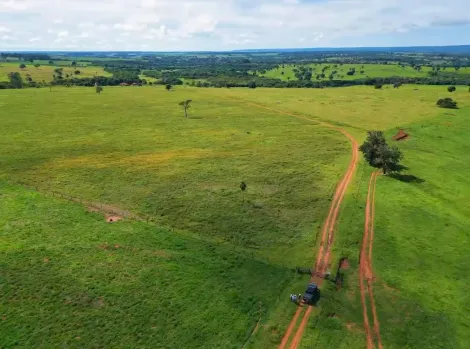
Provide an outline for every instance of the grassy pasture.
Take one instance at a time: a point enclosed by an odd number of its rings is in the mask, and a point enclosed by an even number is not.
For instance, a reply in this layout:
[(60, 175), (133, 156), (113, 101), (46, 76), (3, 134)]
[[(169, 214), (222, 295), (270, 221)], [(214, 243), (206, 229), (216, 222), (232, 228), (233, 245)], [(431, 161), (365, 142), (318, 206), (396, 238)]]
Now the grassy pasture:
[[(333, 189), (348, 161), (348, 144), (339, 133), (309, 122), (267, 111), (260, 111), (239, 103), (227, 100), (202, 89), (179, 88), (169, 93), (163, 87), (132, 88), (106, 88), (101, 95), (97, 95), (92, 88), (63, 88), (0, 92), (2, 108), (16, 117), (2, 119), (0, 142), (2, 148), (0, 177), (32, 183), (45, 190), (56, 190), (91, 201), (101, 202), (155, 217), (160, 225), (200, 235), (205, 238), (258, 248), (260, 253), (269, 255), (288, 265), (303, 264), (306, 256), (310, 257), (310, 244), (323, 219)], [(186, 120), (178, 102), (184, 99), (193, 99), (193, 105)], [(248, 191), (243, 196), (239, 186), (242, 180), (248, 184)]]
[[(26, 69), (20, 69), (20, 63), (4, 62), (0, 62), (0, 81), (8, 81), (8, 74), (11, 72), (20, 72), (25, 81), (27, 73), (31, 75), (33, 81), (39, 82), (43, 81), (49, 82), (53, 80), (54, 70), (59, 66), (42, 65), (38, 68), (35, 68), (33, 64), (26, 64)], [(93, 77), (94, 75), (103, 76), (111, 76), (111, 74), (104, 71), (103, 67), (91, 66), (81, 67), (60, 66), (63, 70), (63, 75), (69, 74), (74, 77), (80, 78)], [(74, 71), (78, 69), (82, 73), (79, 75), (74, 75)]]
[[(367, 129), (381, 129), (386, 131), (389, 140), (399, 126), (411, 133), (411, 139), (396, 144), (404, 151), (406, 169), (399, 178), (380, 177), (377, 184), (376, 207), (376, 228), (374, 250), (374, 268), (376, 279), (374, 291), (381, 327), (381, 334), (385, 348), (467, 348), (470, 344), (468, 325), (470, 318), (466, 311), (468, 299), (466, 290), (470, 275), (467, 271), (470, 223), (469, 188), (469, 134), (470, 102), (467, 86), (458, 87), (454, 94), (447, 93), (446, 86), (405, 86), (398, 90), (388, 89), (378, 91), (370, 87), (314, 90), (289, 90), (280, 95), (279, 90), (238, 91), (233, 94), (240, 98), (268, 106), (309, 115), (343, 125), (362, 141)], [(340, 257), (348, 256), (351, 267), (346, 273), (345, 286), (338, 292), (333, 284), (325, 283), (321, 305), (306, 331), (301, 348), (322, 347), (349, 348), (364, 348), (363, 324), (357, 272), (360, 244), (364, 228), (364, 208), (371, 169), (362, 163), (347, 197), (341, 215), (335, 244), (332, 271), (335, 271)], [(270, 330), (277, 327), (278, 320), (273, 316), (259, 334), (253, 348), (272, 348)], [(449, 96), (459, 102), (460, 109), (454, 110), (436, 108), (435, 100)], [(343, 100), (340, 96), (349, 96), (349, 101)]]
[(451, 97), (465, 107), (470, 97), (467, 86), (457, 86), (456, 92), (449, 93), (446, 86), (424, 86), (404, 85), (399, 89), (395, 89), (390, 85), (385, 85), (382, 90), (376, 90), (371, 86), (358, 86), (341, 88), (319, 89), (266, 89), (258, 88), (254, 90), (238, 89), (235, 94), (232, 90), (221, 89), (218, 93), (267, 106), (272, 108), (294, 112), (345, 127), (360, 140), (365, 137), (365, 131), (372, 129), (386, 130), (405, 126), (414, 121), (426, 120), (433, 117), (442, 111), (434, 105), (439, 98)]
[[(161, 88), (107, 88), (98, 96), (92, 88), (0, 90), (0, 106), (10, 117), (1, 118), (0, 140), (2, 169), (0, 174), (2, 201), (0, 224), (5, 228), (1, 235), (3, 278), (7, 294), (0, 310), (10, 322), (0, 330), (1, 345), (36, 348), (66, 345), (70, 347), (109, 347), (110, 342), (121, 346), (207, 348), (241, 348), (261, 314), (278, 314), (280, 329), (289, 321), (284, 310), (292, 308), (285, 301), (293, 288), (300, 292), (307, 280), (294, 275), (290, 268), (299, 265), (310, 265), (315, 236), (326, 212), (332, 191), (348, 160), (348, 143), (335, 132), (312, 123), (266, 111), (262, 112), (199, 89), (178, 88), (170, 93)], [(101, 215), (88, 213), (81, 206), (46, 197), (4, 182), (26, 181), (45, 193), (51, 190), (153, 216), (166, 230), (142, 223), (124, 222), (108, 226)], [(189, 119), (185, 119), (177, 103), (186, 97), (194, 100)], [(243, 196), (239, 187), (241, 179), (247, 182), (248, 190)], [(190, 300), (178, 299), (180, 293), (190, 294)], [(96, 327), (104, 327), (105, 334), (95, 332)], [(51, 325), (44, 328), (45, 317)]]
[[(309, 265), (316, 259), (312, 253), (315, 235), (324, 219), (331, 194), (349, 159), (349, 144), (333, 130), (227, 99), (225, 96), (302, 114), (344, 126), (361, 141), (367, 129), (384, 129), (389, 139), (400, 126), (410, 132), (412, 138), (398, 144), (405, 156), (407, 168), (400, 179), (379, 177), (376, 197), (376, 232), (374, 245), (374, 270), (377, 278), (374, 290), (385, 348), (468, 348), (469, 342), (466, 286), (470, 277), (465, 267), (469, 248), (470, 208), (467, 202), (470, 102), (467, 87), (457, 87), (456, 93), (447, 93), (446, 86), (404, 86), (399, 89), (386, 88), (376, 91), (372, 86), (335, 89), (195, 89), (179, 87), (167, 93), (164, 88), (106, 88), (101, 96), (86, 88), (44, 90), (0, 91), (0, 107), (12, 116), (0, 119), (0, 180), (34, 182), (40, 190), (56, 190), (92, 201), (103, 202), (136, 212), (151, 214), (166, 231), (143, 223), (104, 224), (102, 217), (87, 212), (81, 207), (46, 198), (3, 182), (0, 216), (4, 221), (16, 217), (13, 228), (7, 225), (0, 246), (6, 246), (3, 265), (13, 265), (7, 270), (9, 292), (20, 292), (13, 287), (20, 284), (21, 308), (4, 303), (0, 312), (19, 318), (20, 314), (30, 314), (30, 326), (40, 333), (52, 333), (55, 342), (73, 347), (105, 346), (114, 335), (124, 339), (123, 343), (137, 343), (133, 333), (141, 333), (142, 346), (162, 342), (161, 333), (154, 335), (137, 327), (148, 320), (153, 322), (153, 308), (145, 306), (158, 304), (156, 314), (164, 314), (154, 326), (170, 334), (162, 339), (171, 347), (239, 348), (258, 318), (259, 300), (268, 304), (263, 311), (262, 325), (250, 348), (271, 348), (278, 343), (295, 308), (287, 301), (289, 292), (301, 292), (305, 279), (294, 278), (284, 266)], [(331, 270), (334, 272), (340, 257), (348, 256), (351, 267), (339, 292), (333, 284), (325, 283), (320, 307), (314, 312), (300, 347), (364, 348), (362, 317), (357, 271), (360, 243), (363, 234), (365, 196), (371, 169), (361, 163), (340, 215)], [(105, 243), (168, 250), (172, 257), (183, 243), (185, 257), (156, 268), (162, 276), (159, 292), (147, 278), (156, 274), (154, 261), (145, 258), (145, 253), (126, 256), (120, 266), (96, 271), (96, 277), (79, 273), (104, 263), (93, 253), (89, 259), (91, 247)], [(81, 332), (65, 338), (63, 321), (56, 327), (45, 328), (38, 315), (44, 308), (53, 312), (61, 308), (49, 293), (39, 293), (41, 303), (33, 297), (49, 280), (64, 286), (61, 292), (86, 310), (80, 309)], [(194, 285), (204, 297), (188, 310), (183, 304), (177, 318), (170, 314), (171, 302), (160, 304), (160, 297), (176, 298), (174, 289)], [(135, 271), (140, 280), (128, 295), (119, 272)], [(437, 109), (435, 100), (449, 96), (459, 101), (460, 110)], [(95, 323), (112, 323), (102, 340), (90, 333)], [(56, 268), (62, 273), (47, 273), (34, 268), (49, 267), (44, 258), (59, 260)], [(176, 103), (183, 99), (193, 99), (189, 120)], [(128, 253), (125, 247), (99, 253), (111, 253), (105, 262), (117, 260), (117, 253)], [(5, 339), (15, 340), (17, 323), (5, 328)], [(238, 248), (231, 255), (225, 247), (212, 245), (223, 240)], [(123, 301), (141, 292), (145, 305)], [(80, 287), (65, 281), (66, 275), (78, 273)], [(192, 315), (205, 314), (201, 323), (208, 324), (191, 327)], [(249, 183), (244, 198), (237, 186), (242, 179)], [(115, 323), (116, 314), (130, 314), (125, 323)], [(241, 285), (227, 293), (227, 279)], [(199, 289), (190, 278), (207, 281)], [(106, 289), (102, 280), (116, 280)], [(181, 334), (175, 324), (183, 323), (185, 331)], [(27, 343), (26, 347), (38, 347), (38, 342)], [(263, 283), (276, 285), (265, 291)], [(108, 312), (106, 298), (114, 308)], [(168, 275), (157, 268), (170, 268)], [(254, 247), (248, 254), (243, 247)], [(177, 270), (191, 270), (183, 275)]]
[[(363, 79), (369, 77), (429, 77), (428, 73), (433, 70), (429, 67), (422, 67), (420, 73), (411, 67), (407, 66), (403, 68), (395, 64), (382, 65), (376, 64), (346, 64), (334, 66), (336, 64), (306, 64), (305, 66), (313, 68), (312, 81), (316, 81), (316, 75), (321, 73), (323, 67), (330, 66), (330, 68), (325, 71), (325, 78), (319, 80), (328, 80), (330, 74), (335, 70), (339, 73), (335, 75), (335, 79), (338, 79), (337, 75), (343, 75), (340, 80), (348, 80)], [(281, 67), (267, 71), (265, 74), (261, 74), (261, 76), (280, 79), (285, 81), (289, 80), (297, 80), (293, 71), (296, 67), (293, 65), (285, 65), (284, 69)], [(463, 67), (456, 73), (461, 74), (470, 74), (470, 67)], [(352, 68), (356, 68), (356, 74), (352, 76), (345, 74)], [(441, 70), (442, 73), (451, 72), (455, 72), (455, 68), (446, 68), (446, 70)], [(363, 70), (364, 74), (359, 73)]]
[[(424, 121), (412, 122), (405, 127), (413, 137), (399, 145), (405, 155), (404, 165), (408, 168), (399, 178), (382, 177), (378, 179), (376, 199), (376, 222), (374, 250), (374, 268), (376, 279), (374, 290), (384, 348), (467, 348), (470, 344), (468, 325), (470, 318), (466, 310), (468, 301), (467, 286), (470, 276), (466, 266), (469, 262), (470, 207), (468, 203), (470, 182), (466, 174), (470, 170), (469, 163), (468, 119), (470, 115), (469, 103), (458, 111), (438, 111), (434, 118)], [(309, 348), (309, 343), (321, 343), (340, 348), (361, 348), (355, 342), (363, 333), (354, 331), (362, 328), (362, 312), (358, 290), (358, 244), (363, 232), (364, 209), (370, 168), (363, 166), (344, 208), (335, 251), (336, 255), (349, 257), (351, 268), (347, 273), (344, 292), (336, 292), (332, 286), (328, 292), (335, 295), (323, 304), (323, 316), (315, 328), (309, 328), (302, 348)], [(338, 315), (334, 320), (325, 316), (333, 311)], [(345, 324), (354, 324), (353, 330), (346, 330)], [(389, 130), (386, 136), (391, 137), (395, 130)]]
[(108, 225), (100, 214), (88, 212), (86, 208), (0, 181), (0, 266), (0, 312), (1, 316), (0, 347), (5, 348), (177, 348), (228, 348), (239, 349), (247, 339), (259, 316), (269, 310), (293, 275), (288, 269), (255, 259), (249, 254), (183, 237), (145, 223), (126, 221)]

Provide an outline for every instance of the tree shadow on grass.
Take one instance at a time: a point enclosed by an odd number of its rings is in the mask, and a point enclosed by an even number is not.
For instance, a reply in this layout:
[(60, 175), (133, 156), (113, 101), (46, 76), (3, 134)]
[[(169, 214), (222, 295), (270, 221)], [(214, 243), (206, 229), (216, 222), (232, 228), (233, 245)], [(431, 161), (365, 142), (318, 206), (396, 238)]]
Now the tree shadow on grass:
[(402, 182), (409, 183), (421, 183), (425, 182), (425, 180), (421, 178), (417, 177), (413, 175), (404, 174), (398, 173), (392, 173), (388, 176)]

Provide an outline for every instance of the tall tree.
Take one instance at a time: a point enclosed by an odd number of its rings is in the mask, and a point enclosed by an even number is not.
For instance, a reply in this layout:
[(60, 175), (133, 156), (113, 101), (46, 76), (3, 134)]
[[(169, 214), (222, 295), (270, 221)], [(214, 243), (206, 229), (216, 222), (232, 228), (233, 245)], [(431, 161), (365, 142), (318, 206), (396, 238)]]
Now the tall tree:
[(19, 72), (12, 72), (8, 74), (8, 77), (10, 82), (10, 86), (13, 88), (18, 89), (23, 88), (23, 80)]
[(103, 90), (104, 89), (100, 86), (99, 86), (98, 82), (95, 82), (95, 90), (97, 94), (100, 94)]
[(184, 108), (185, 115), (186, 119), (188, 116), (187, 111), (190, 107), (191, 102), (193, 101), (191, 100), (186, 100), (181, 102), (178, 104)]
[(368, 131), (366, 140), (359, 149), (364, 155), (365, 160), (370, 164), (374, 161), (372, 160), (377, 157), (378, 150), (381, 146), (386, 144), (386, 140), (382, 131)]
[(391, 147), (387, 144), (382, 131), (369, 131), (365, 142), (359, 148), (363, 154), (365, 159), (371, 166), (382, 169), (384, 174), (386, 174), (398, 167), (399, 163), (402, 159), (403, 155), (399, 149), (395, 147)]
[(402, 160), (403, 156), (402, 152), (396, 147), (391, 147), (386, 144), (383, 145), (378, 148), (377, 156), (373, 160), (373, 164), (374, 166), (382, 169), (384, 174), (388, 174), (391, 170), (395, 170), (401, 160)]

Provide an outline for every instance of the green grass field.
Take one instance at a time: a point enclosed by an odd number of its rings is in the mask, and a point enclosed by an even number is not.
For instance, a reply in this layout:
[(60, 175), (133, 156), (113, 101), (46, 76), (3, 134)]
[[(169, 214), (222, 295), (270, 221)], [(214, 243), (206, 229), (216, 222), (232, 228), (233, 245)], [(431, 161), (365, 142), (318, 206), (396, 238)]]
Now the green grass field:
[(145, 223), (125, 222), (109, 225), (99, 213), (91, 213), (78, 204), (65, 202), (0, 181), (1, 200), (0, 205), (0, 240), (1, 286), (0, 313), (2, 317), (0, 331), (0, 347), (5, 348), (151, 348), (240, 348), (260, 316), (278, 296), (287, 282), (292, 280), (292, 274), (288, 269), (255, 259), (249, 254), (187, 238)]
[[(22, 70), (19, 66), (19, 63), (5, 62), (0, 62), (0, 81), (8, 81), (8, 74), (11, 72), (20, 72), (24, 80), (28, 73), (34, 81), (39, 82), (45, 81), (49, 82), (53, 80), (54, 70), (59, 66), (42, 65), (38, 68), (34, 67), (34, 64), (26, 64), (26, 68)], [(83, 78), (96, 76), (111, 76), (111, 74), (104, 71), (103, 67), (91, 66), (81, 67), (60, 66), (63, 70), (63, 75), (69, 74), (72, 77)], [(81, 74), (77, 75), (74, 74), (75, 70), (80, 70)]]
[[(468, 171), (470, 101), (467, 87), (460, 87), (451, 95), (444, 86), (404, 86), (399, 89), (358, 86), (338, 89), (199, 89), (180, 87), (169, 93), (162, 88), (107, 88), (98, 96), (92, 88), (0, 90), (0, 106), (10, 117), (1, 118), (0, 221), (4, 228), (0, 234), (2, 278), (6, 295), (0, 301), (5, 326), (0, 327), (0, 346), (29, 348), (54, 347), (130, 347), (241, 348), (261, 314), (261, 326), (248, 348), (273, 348), (279, 342), (296, 308), (288, 301), (289, 292), (302, 292), (307, 279), (289, 271), (296, 266), (311, 266), (315, 259), (316, 237), (327, 212), (331, 195), (349, 160), (350, 146), (339, 132), (242, 102), (247, 101), (343, 126), (361, 141), (368, 129), (383, 129), (389, 139), (401, 126), (411, 134), (411, 138), (398, 144), (405, 156), (406, 169), (400, 178), (380, 177), (377, 185), (375, 242), (374, 247), (375, 295), (385, 348), (465, 348), (469, 346), (466, 284), (470, 277), (465, 267), (468, 261), (470, 217)], [(340, 257), (348, 257), (351, 265), (341, 291), (333, 284), (325, 283), (319, 308), (314, 311), (300, 348), (365, 348), (357, 270), (370, 168), (361, 162), (340, 214), (331, 268), (334, 274)], [(153, 217), (156, 225), (127, 220), (109, 226), (98, 213), (89, 213), (85, 207), (45, 195), (52, 190)], [(450, 96), (459, 102), (460, 110), (438, 109), (435, 100)], [(194, 100), (187, 120), (177, 103), (184, 99)], [(25, 182), (38, 187), (38, 193), (9, 183)], [(190, 303), (178, 298), (180, 291), (192, 294)], [(249, 187), (243, 195), (238, 186), (243, 179)], [(105, 330), (103, 336), (94, 330), (101, 325)]]
[[(337, 65), (336, 68), (334, 63), (328, 64), (308, 64), (303, 65), (314, 69), (312, 80), (317, 82), (316, 75), (322, 73), (322, 68), (327, 66), (331, 67), (324, 72), (325, 78), (319, 80), (328, 80), (330, 75), (333, 71), (337, 71), (334, 80), (348, 80), (363, 79), (369, 77), (429, 77), (428, 73), (433, 70), (429, 67), (422, 67), (422, 70), (418, 72), (410, 66), (406, 66), (403, 68), (395, 64), (382, 65), (376, 64), (349, 64)], [(285, 65), (283, 69), (282, 67), (267, 71), (265, 74), (260, 74), (261, 76), (280, 79), (285, 81), (290, 80), (297, 80), (294, 71), (292, 70), (297, 68), (293, 65)], [(470, 68), (466, 67), (459, 69), (457, 74), (470, 74)], [(455, 68), (447, 68), (441, 72), (444, 73), (455, 73)], [(356, 74), (351, 76), (345, 74), (352, 68), (356, 68)], [(365, 72), (362, 75), (360, 72), (361, 70)]]
[[(1, 154), (2, 212), (1, 257), (3, 286), (9, 296), (2, 298), (0, 313), (10, 322), (0, 329), (1, 345), (9, 347), (109, 347), (112, 342), (118, 347), (130, 347), (241, 348), (261, 314), (270, 314), (285, 306), (292, 287), (301, 291), (307, 279), (298, 276), (291, 270), (298, 265), (309, 265), (316, 236), (327, 210), (331, 194), (348, 161), (348, 144), (339, 134), (316, 124), (267, 111), (262, 112), (203, 90), (180, 87), (169, 93), (162, 88), (106, 88), (100, 96), (91, 88), (69, 88), (10, 90), (0, 91), (0, 105), (11, 117), (1, 118)], [(157, 225), (128, 221), (108, 226), (101, 215), (88, 213), (84, 207), (42, 195), (53, 191), (151, 216)], [(194, 100), (187, 120), (177, 102), (188, 97)], [(38, 194), (7, 183), (25, 182), (38, 187)], [(249, 186), (244, 195), (238, 186), (243, 179)], [(93, 332), (98, 326), (104, 326), (106, 334)], [(189, 294), (189, 300), (179, 299), (180, 293)]]
[[(405, 86), (399, 90), (389, 89), (378, 91), (369, 86), (337, 89), (280, 91), (276, 90), (237, 91), (237, 97), (264, 105), (305, 114), (320, 119), (343, 125), (361, 141), (369, 128), (386, 130), (388, 140), (396, 131), (396, 127), (402, 127), (411, 134), (411, 139), (397, 143), (405, 155), (404, 165), (408, 168), (398, 178), (380, 177), (377, 185), (376, 208), (376, 228), (374, 250), (374, 268), (376, 279), (374, 290), (384, 348), (467, 348), (470, 344), (468, 330), (469, 316), (465, 310), (467, 301), (466, 285), (470, 278), (465, 266), (468, 262), (470, 220), (469, 191), (469, 131), (470, 103), (467, 87), (458, 87), (455, 94), (448, 93), (445, 86)], [(325, 284), (321, 305), (312, 318), (304, 336), (301, 348), (326, 347), (345, 348), (364, 348), (365, 340), (357, 271), (360, 245), (364, 228), (364, 210), (371, 168), (361, 163), (342, 210), (335, 245), (332, 272), (336, 271), (338, 260), (348, 256), (351, 266), (347, 273), (344, 288), (339, 292), (333, 284)], [(273, 316), (259, 334), (252, 348), (270, 348), (273, 344), (270, 331), (280, 321)], [(450, 96), (458, 101), (460, 106), (458, 110), (440, 109), (435, 106), (436, 99)], [(349, 101), (343, 100), (341, 96), (351, 96)]]

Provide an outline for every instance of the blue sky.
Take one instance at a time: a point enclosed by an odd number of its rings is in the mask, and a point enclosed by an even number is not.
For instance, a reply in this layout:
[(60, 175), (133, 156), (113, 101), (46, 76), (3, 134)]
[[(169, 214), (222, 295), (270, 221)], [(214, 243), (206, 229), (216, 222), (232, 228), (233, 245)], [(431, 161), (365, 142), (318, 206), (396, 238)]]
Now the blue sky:
[(148, 50), (152, 51), (171, 50), (226, 50), (248, 48), (342, 47), (363, 46), (457, 45), (470, 43), (470, 0), (454, 0), (450, 2), (434, 0), (59, 0), (0, 0), (0, 50)]

